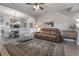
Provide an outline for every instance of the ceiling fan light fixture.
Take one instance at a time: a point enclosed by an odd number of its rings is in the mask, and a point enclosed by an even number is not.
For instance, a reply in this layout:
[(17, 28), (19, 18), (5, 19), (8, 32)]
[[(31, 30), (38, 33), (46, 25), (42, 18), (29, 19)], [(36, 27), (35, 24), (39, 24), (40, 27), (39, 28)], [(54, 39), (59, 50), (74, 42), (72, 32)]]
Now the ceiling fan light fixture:
[(43, 10), (43, 7), (41, 5), (45, 4), (43, 3), (27, 3), (25, 4), (32, 5), (33, 5), (33, 10), (32, 8), (33, 12), (35, 10), (39, 10), (37, 9)]
[(33, 8), (37, 10), (38, 10), (40, 6), (38, 5), (34, 5), (34, 7)]

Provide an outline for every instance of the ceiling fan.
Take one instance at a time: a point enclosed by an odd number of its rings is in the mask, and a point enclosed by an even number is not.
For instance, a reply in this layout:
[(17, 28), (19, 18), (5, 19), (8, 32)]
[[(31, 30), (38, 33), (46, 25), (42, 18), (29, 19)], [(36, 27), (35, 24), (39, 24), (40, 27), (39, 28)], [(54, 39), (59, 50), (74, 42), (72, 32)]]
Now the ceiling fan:
[(41, 5), (45, 4), (43, 3), (25, 3), (28, 5), (33, 5), (33, 10), (38, 10), (39, 9), (43, 10), (43, 7)]

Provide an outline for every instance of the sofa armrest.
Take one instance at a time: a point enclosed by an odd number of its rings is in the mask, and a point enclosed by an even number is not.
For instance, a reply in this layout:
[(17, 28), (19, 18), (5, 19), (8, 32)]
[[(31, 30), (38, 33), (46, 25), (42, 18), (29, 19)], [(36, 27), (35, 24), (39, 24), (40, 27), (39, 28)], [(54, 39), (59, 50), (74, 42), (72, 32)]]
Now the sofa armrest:
[(57, 39), (58, 41), (62, 42), (63, 40), (62, 35), (61, 37), (61, 32), (59, 30), (57, 34), (56, 33)]

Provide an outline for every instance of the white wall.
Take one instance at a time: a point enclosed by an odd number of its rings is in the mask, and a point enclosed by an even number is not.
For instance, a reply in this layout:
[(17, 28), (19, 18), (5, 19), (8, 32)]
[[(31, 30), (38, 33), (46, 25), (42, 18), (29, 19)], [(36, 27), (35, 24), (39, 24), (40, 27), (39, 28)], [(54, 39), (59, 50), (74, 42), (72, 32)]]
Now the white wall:
[[(45, 22), (53, 21), (54, 23), (54, 27), (55, 27), (61, 30), (64, 29), (69, 29), (69, 26), (74, 23), (74, 19), (72, 18), (70, 18), (66, 16), (62, 15), (58, 13), (48, 13), (40, 16), (36, 19), (36, 23), (42, 27), (45, 27), (45, 23), (44, 25)], [(46, 27), (48, 27), (47, 25)]]

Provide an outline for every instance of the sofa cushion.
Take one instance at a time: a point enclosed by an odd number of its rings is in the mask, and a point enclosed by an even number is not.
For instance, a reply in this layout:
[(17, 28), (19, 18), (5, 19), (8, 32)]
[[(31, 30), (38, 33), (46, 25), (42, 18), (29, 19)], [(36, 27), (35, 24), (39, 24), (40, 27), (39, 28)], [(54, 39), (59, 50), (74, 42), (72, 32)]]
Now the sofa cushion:
[(56, 35), (58, 33), (56, 32), (50, 32), (50, 35)]
[(48, 39), (56, 39), (56, 35), (48, 35)]
[(37, 34), (36, 33), (35, 38), (42, 39), (47, 39), (48, 36), (45, 34), (43, 34), (39, 33), (41, 34)]
[(40, 33), (47, 34), (49, 34), (49, 32), (45, 31), (40, 31)]
[(43, 34), (36, 34), (42, 37), (43, 35), (43, 37), (47, 37), (49, 35)]

